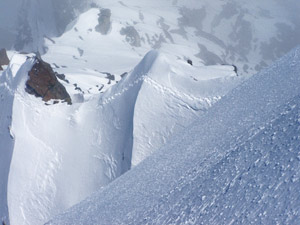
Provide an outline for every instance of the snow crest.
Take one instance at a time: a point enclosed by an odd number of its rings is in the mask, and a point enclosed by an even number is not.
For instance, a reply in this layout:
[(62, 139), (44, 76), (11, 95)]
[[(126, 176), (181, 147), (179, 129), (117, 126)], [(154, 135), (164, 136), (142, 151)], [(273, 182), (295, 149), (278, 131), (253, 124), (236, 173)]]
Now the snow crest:
[(293, 224), (298, 222), (300, 218), (299, 186), (300, 176), (299, 144), (300, 76), (300, 48), (298, 47), (268, 69), (254, 76), (232, 91), (200, 117), (196, 122), (174, 138), (167, 145), (117, 180), (76, 206), (52, 220), (47, 224), (71, 224), (75, 222), (79, 224), (135, 224), (148, 223), (161, 224), (186, 223), (193, 224), (206, 223), (221, 224), (266, 223)]

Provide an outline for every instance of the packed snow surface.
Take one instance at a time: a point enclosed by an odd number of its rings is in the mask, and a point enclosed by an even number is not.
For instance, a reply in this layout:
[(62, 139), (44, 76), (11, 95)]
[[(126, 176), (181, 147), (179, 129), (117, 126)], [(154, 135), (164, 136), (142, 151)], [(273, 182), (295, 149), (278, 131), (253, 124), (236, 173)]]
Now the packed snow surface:
[(155, 153), (126, 174), (71, 209), (53, 219), (48, 224), (146, 224), (249, 224), (297, 224), (300, 220), (300, 81), (300, 46), (266, 70), (254, 76), (232, 91), (212, 107), (193, 124), (175, 137), (159, 151)]

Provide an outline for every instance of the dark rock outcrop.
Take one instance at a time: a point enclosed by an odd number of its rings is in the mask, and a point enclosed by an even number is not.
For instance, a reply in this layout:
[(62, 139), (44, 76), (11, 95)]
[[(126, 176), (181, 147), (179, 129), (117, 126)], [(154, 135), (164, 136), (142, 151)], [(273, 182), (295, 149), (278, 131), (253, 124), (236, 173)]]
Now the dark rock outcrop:
[(46, 102), (50, 100), (62, 100), (68, 104), (72, 104), (71, 99), (65, 88), (58, 80), (55, 73), (52, 69), (50, 65), (42, 60), (38, 55), (36, 61), (34, 65), (28, 74), (29, 78), (26, 83), (26, 90), (29, 94), (33, 94), (37, 97), (40, 97)]
[(111, 28), (111, 10), (109, 9), (101, 9), (100, 12), (98, 20), (98, 24), (99, 23), (95, 28), (96, 31), (101, 33), (103, 35), (109, 34), (108, 33)]
[(61, 80), (69, 84), (70, 83), (69, 80), (67, 80), (64, 74), (60, 74), (56, 72), (55, 73), (56, 77)]
[(0, 52), (0, 70), (3, 70), (2, 66), (4, 65), (8, 65), (9, 63), (9, 59), (7, 55), (7, 53), (5, 49), (1, 49)]

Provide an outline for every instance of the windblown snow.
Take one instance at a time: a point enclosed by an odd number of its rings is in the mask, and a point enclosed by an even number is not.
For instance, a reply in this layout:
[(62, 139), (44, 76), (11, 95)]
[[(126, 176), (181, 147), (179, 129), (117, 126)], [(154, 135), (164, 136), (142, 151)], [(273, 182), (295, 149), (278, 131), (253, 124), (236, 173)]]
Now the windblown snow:
[(299, 171), (300, 163), (300, 129), (300, 88), (300, 48), (298, 47), (262, 73), (256, 75), (232, 91), (191, 125), (165, 145), (162, 149), (146, 159), (136, 167), (100, 191), (76, 206), (52, 220), (49, 224), (71, 224), (75, 221), (79, 224), (186, 224), (297, 224), (300, 219), (300, 175)]

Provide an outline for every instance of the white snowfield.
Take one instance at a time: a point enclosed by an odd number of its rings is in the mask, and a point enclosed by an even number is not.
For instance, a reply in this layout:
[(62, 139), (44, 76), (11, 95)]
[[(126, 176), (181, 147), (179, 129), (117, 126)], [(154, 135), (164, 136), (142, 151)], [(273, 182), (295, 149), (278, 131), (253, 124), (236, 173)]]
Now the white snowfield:
[(176, 136), (158, 151), (130, 171), (82, 202), (56, 217), (47, 224), (55, 225), (74, 224), (299, 224), (300, 216), (300, 46), (266, 70), (254, 76), (233, 90), (200, 117), (190, 126)]
[[(232, 66), (193, 67), (184, 60), (154, 51), (150, 51), (134, 70), (128, 74), (118, 83), (103, 93), (82, 93), (79, 101), (78, 93), (69, 91), (73, 102), (71, 106), (64, 103), (46, 105), (42, 100), (25, 92), (25, 83), (28, 78), (28, 72), (34, 63), (34, 55), (22, 55), (17, 53), (12, 56), (10, 64), (0, 77), (1, 101), (5, 108), (1, 112), (0, 154), (1, 166), (0, 212), (2, 220), (7, 221), (9, 216), (10, 224), (42, 224), (68, 208), (80, 202), (130, 169), (132, 164), (136, 165), (159, 148), (175, 133), (180, 131), (210, 107), (243, 79), (236, 75)], [(76, 75), (79, 87), (93, 83), (93, 78), (87, 74)], [(70, 90), (72, 84), (62, 83)], [(69, 74), (68, 79), (73, 77)]]

